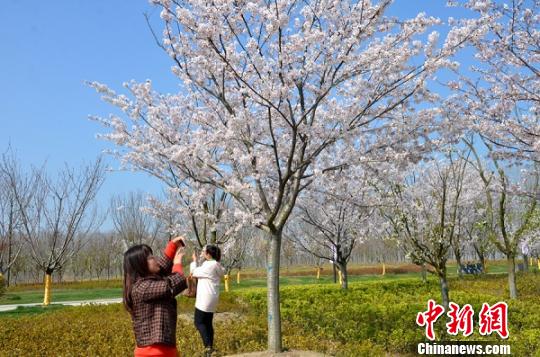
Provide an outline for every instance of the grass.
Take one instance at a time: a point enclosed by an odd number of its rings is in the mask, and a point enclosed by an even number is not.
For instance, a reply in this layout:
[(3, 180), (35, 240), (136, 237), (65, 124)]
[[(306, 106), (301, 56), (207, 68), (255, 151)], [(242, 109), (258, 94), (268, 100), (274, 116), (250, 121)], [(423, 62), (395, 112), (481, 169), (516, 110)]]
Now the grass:
[[(58, 284), (58, 286), (53, 285), (51, 297), (51, 301), (55, 302), (99, 299), (118, 298), (122, 296), (122, 287), (102, 288), (95, 281), (92, 285), (81, 283), (82, 286), (74, 284)], [(25, 288), (19, 286), (15, 289), (9, 288), (5, 295), (0, 298), (0, 305), (39, 303), (43, 301), (43, 286), (37, 285), (32, 285)], [(300, 276), (298, 277), (281, 277), (280, 282), (281, 286), (314, 284), (317, 285), (329, 285), (333, 284), (333, 278), (329, 276), (322, 276), (320, 280), (310, 276)], [(349, 277), (349, 283), (364, 281), (389, 281), (405, 279), (419, 279), (419, 273), (407, 273), (405, 274), (388, 274), (384, 276), (376, 275), (354, 276)], [(236, 278), (231, 280), (229, 288), (233, 291), (256, 288), (266, 288), (266, 278), (241, 279), (241, 284), (236, 284)], [(223, 283), (221, 287), (223, 290)]]
[(15, 317), (36, 315), (54, 312), (63, 309), (67, 306), (63, 305), (54, 304), (46, 307), (40, 306), (20, 306), (13, 310), (2, 312), (0, 312), (0, 317)]
[[(51, 301), (56, 302), (68, 301), (89, 300), (115, 298), (121, 297), (122, 293), (122, 288), (108, 288), (102, 289), (98, 288), (88, 289), (68, 289), (64, 288), (60, 289), (53, 288), (51, 296)], [(13, 304), (18, 304), (39, 303), (43, 301), (43, 290), (42, 286), (40, 289), (22, 290), (14, 292), (8, 291), (5, 295), (0, 298), (0, 304), (4, 304), (8, 305)]]
[[(53, 283), (51, 301), (56, 302), (100, 299), (117, 298), (122, 297), (122, 280), (110, 280), (100, 281), (91, 280), (76, 282)], [(317, 281), (315, 274), (315, 268), (307, 266), (281, 268), (283, 275), (280, 279), (281, 286), (307, 285), (311, 284), (320, 285), (333, 285), (332, 267), (328, 265), (324, 267), (322, 277)], [(9, 287), (4, 295), (0, 297), (0, 305), (38, 303), (43, 301), (43, 286), (39, 284), (24, 284)], [(241, 284), (236, 284), (236, 274), (231, 274), (230, 287), (232, 291), (262, 288), (266, 288), (266, 281), (264, 270), (249, 269), (241, 272)], [(384, 276), (372, 274), (349, 275), (349, 283), (375, 281), (391, 281), (407, 279), (420, 279), (420, 272), (406, 272), (401, 274), (388, 273)], [(488, 266), (488, 274), (497, 274), (506, 273), (506, 261), (489, 261)], [(382, 266), (350, 264), (350, 272), (374, 271), (374, 267), (378, 269)], [(450, 278), (457, 276), (456, 264), (448, 264), (448, 274)], [(387, 264), (387, 270), (405, 268), (410, 269), (411, 265), (397, 265)]]

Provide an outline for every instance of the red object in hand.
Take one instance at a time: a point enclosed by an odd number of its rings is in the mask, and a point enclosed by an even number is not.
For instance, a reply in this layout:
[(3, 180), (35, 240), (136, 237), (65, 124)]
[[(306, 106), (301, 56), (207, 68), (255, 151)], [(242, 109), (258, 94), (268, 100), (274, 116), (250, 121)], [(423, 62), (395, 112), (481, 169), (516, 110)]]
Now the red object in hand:
[(170, 241), (165, 249), (164, 254), (166, 257), (172, 260), (174, 257), (176, 252), (179, 247), (183, 247), (184, 245), (182, 241), (178, 241), (178, 243), (173, 242), (175, 241)]

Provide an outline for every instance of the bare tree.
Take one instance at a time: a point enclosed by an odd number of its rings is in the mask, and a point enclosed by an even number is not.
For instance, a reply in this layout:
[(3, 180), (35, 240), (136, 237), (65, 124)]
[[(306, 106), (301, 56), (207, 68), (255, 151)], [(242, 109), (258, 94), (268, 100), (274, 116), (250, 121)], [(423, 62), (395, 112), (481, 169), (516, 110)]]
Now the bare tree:
[[(4, 168), (21, 214), (21, 223), (23, 235), (29, 246), (30, 255), (35, 263), (45, 274), (45, 288), (44, 305), (48, 305), (50, 301), (50, 289), (53, 273), (61, 270), (77, 251), (80, 245), (74, 243), (77, 238), (86, 237), (101, 223), (97, 214), (96, 208), (91, 206), (104, 179), (103, 163), (99, 160), (83, 168), (80, 172), (76, 172), (67, 166), (61, 171), (55, 180), (46, 176), (43, 171), (34, 171), (30, 178), (17, 179), (17, 167), (9, 166)], [(29, 197), (24, 195), (25, 191), (20, 187), (31, 186), (33, 194)]]
[(151, 246), (154, 244), (159, 235), (161, 227), (160, 222), (142, 209), (145, 207), (146, 201), (141, 191), (136, 192), (131, 192), (126, 195), (122, 195), (115, 196), (111, 199), (110, 208), (110, 213), (117, 235), (126, 250), (132, 245), (145, 243)]
[(35, 192), (38, 186), (38, 175), (28, 175), (22, 172), (17, 159), (10, 147), (6, 152), (2, 154), (0, 165), (0, 274), (7, 274), (6, 285), (10, 284), (11, 267), (15, 264), (20, 254), (23, 244), (20, 233), (22, 218), (20, 205), (24, 210), (28, 207)]
[[(10, 276), (11, 266), (15, 263), (23, 245), (16, 241), (16, 233), (19, 220), (18, 212), (12, 192), (9, 188), (4, 175), (0, 174), (0, 275), (8, 274), (5, 282), (8, 287), (10, 283)], [(5, 155), (1, 159), (6, 160)]]
[[(122, 241), (118, 239), (111, 233), (102, 233), (100, 232), (93, 235), (85, 246), (83, 251), (78, 254), (88, 256), (88, 267), (87, 269), (91, 276), (99, 279), (104, 275), (108, 281), (109, 280), (116, 264), (118, 262), (122, 260), (123, 246)], [(78, 262), (73, 261), (74, 264)]]
[(19, 212), (12, 191), (10, 190), (4, 177), (0, 173), (0, 275), (6, 275), (5, 283), (8, 287), (10, 283), (11, 267), (16, 261), (21, 251), (22, 246), (20, 238), (17, 234), (20, 222), (19, 217)]

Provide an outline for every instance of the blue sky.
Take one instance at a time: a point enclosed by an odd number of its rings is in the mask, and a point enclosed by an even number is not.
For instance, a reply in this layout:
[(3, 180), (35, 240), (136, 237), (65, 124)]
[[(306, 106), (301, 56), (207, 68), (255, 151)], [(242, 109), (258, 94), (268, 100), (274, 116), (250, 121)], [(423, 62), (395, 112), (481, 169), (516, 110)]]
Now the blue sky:
[[(46, 160), (48, 171), (54, 172), (66, 163), (74, 167), (95, 159), (102, 150), (110, 146), (105, 142), (95, 139), (95, 134), (103, 130), (98, 124), (87, 119), (89, 114), (107, 116), (113, 108), (102, 102), (97, 94), (83, 82), (87, 80), (95, 80), (107, 83), (117, 88), (125, 81), (132, 79), (143, 81), (150, 77), (157, 87), (165, 91), (174, 91), (177, 84), (169, 69), (171, 61), (155, 44), (143, 16), (145, 11), (158, 21), (159, 13), (144, 0), (38, 1), (9, 0), (3, 2), (0, 17), (0, 76), (2, 83), (0, 90), (0, 151), (4, 151), (10, 142), (24, 166), (39, 165)], [(101, 206), (107, 206), (110, 195), (138, 189), (153, 193), (161, 191), (159, 184), (145, 175), (128, 172), (110, 172), (98, 197)], [(110, 157), (107, 161), (113, 168), (118, 166)]]
[[(142, 81), (151, 78), (156, 89), (165, 92), (175, 92), (179, 85), (170, 71), (171, 61), (155, 43), (143, 15), (146, 11), (159, 27), (159, 10), (150, 6), (146, 0), (58, 0), (52, 1), (4, 0), (0, 10), (0, 151), (4, 152), (10, 142), (24, 166), (39, 165), (46, 160), (48, 169), (52, 174), (66, 163), (76, 167), (97, 157), (109, 145), (95, 138), (95, 134), (102, 131), (101, 126), (87, 119), (89, 115), (107, 116), (114, 109), (102, 100), (84, 81), (99, 81), (118, 89), (123, 82), (130, 80)], [(97, 201), (105, 208), (111, 195), (136, 190), (152, 193), (160, 192), (160, 184), (144, 174), (117, 171), (109, 173)], [(458, 10), (444, 8), (445, 1), (422, 1), (397, 0), (390, 13), (403, 18), (415, 16), (421, 10), (438, 17), (458, 16)], [(118, 167), (117, 163), (108, 157), (107, 162), (113, 167)], [(106, 222), (104, 229), (110, 227), (110, 222)]]

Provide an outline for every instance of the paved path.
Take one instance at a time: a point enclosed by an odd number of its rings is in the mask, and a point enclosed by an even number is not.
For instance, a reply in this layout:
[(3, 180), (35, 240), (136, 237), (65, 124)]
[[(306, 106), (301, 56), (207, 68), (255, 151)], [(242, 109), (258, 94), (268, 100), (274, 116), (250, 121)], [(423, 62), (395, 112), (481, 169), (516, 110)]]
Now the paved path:
[[(86, 300), (82, 301), (67, 301), (53, 302), (50, 304), (58, 305), (79, 306), (83, 305), (96, 304), (102, 305), (118, 303), (122, 303), (122, 298), (113, 298), (109, 299)], [(31, 303), (27, 304), (20, 304), (0, 305), (0, 312), (15, 310), (18, 306), (23, 307), (42, 306), (42, 303)]]

